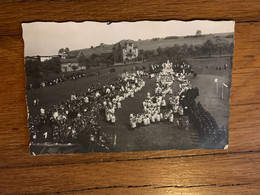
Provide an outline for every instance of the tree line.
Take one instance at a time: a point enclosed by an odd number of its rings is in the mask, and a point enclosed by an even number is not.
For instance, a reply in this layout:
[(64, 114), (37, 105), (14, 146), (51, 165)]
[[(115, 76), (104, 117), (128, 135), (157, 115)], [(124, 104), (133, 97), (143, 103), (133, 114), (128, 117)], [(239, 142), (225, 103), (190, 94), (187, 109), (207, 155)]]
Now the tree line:
[(61, 58), (57, 57), (55, 58), (41, 62), (39, 58), (39, 60), (32, 60), (26, 61), (25, 66), (26, 73), (27, 77), (38, 78), (44, 77), (43, 76), (43, 74), (48, 74), (48, 72), (53, 72), (57, 74), (59, 74), (61, 71), (60, 63), (60, 59)]
[[(209, 39), (200, 45), (189, 45), (185, 44), (181, 45), (174, 45), (171, 47), (166, 47), (164, 48), (160, 47), (155, 50), (139, 50), (139, 54), (136, 60), (140, 61), (144, 59), (150, 61), (165, 62), (167, 59), (175, 63), (179, 63), (184, 62), (186, 58), (193, 57), (205, 56), (210, 58), (213, 55), (217, 55), (221, 58), (224, 53), (232, 54), (233, 52), (234, 42), (229, 43), (226, 39), (217, 38), (213, 40)], [(25, 65), (26, 71), (27, 76), (34, 78), (41, 78), (44, 74), (48, 74), (48, 72), (53, 72), (57, 74), (61, 72), (60, 58), (58, 57), (43, 62), (39, 61), (27, 61)], [(110, 66), (114, 64), (114, 56), (112, 52), (111, 53), (99, 54), (94, 53), (89, 57), (80, 57), (79, 62), (81, 65), (86, 66), (86, 70), (92, 67), (99, 67), (103, 66), (106, 67)]]
[(192, 57), (200, 57), (198, 56), (211, 58), (213, 54), (214, 55), (218, 55), (221, 59), (224, 53), (232, 54), (233, 53), (234, 43), (232, 42), (230, 43), (226, 41), (221, 39), (216, 39), (213, 43), (213, 41), (209, 39), (206, 41), (201, 45), (189, 45), (185, 44), (181, 45), (177, 45), (177, 44), (171, 47), (166, 47), (164, 48), (160, 47), (155, 50), (140, 50), (139, 55), (142, 55), (144, 59), (145, 59), (149, 61), (154, 61), (163, 62), (168, 59), (173, 62), (178, 63), (183, 61), (187, 58)]

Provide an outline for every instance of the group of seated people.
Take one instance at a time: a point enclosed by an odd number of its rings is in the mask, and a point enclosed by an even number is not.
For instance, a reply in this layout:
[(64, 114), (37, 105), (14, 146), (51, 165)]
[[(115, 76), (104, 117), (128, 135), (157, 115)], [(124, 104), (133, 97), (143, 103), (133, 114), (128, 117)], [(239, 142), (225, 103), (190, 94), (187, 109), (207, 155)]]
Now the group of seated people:
[(150, 74), (158, 73), (162, 71), (162, 65), (154, 64), (156, 65), (150, 65), (149, 70)]
[(182, 64), (174, 64), (173, 66), (174, 72), (178, 73), (182, 73), (186, 75), (192, 73), (192, 70), (190, 65), (185, 63), (184, 61)]
[(93, 102), (93, 104), (88, 104), (82, 96), (73, 96), (73, 99), (68, 100), (56, 105), (50, 109), (46, 110), (43, 108), (40, 109), (40, 114), (34, 118), (28, 117), (29, 128), (31, 137), (31, 143), (42, 143), (67, 144), (80, 143), (87, 144), (91, 145), (92, 149), (97, 147), (102, 148), (105, 150), (109, 150), (111, 145), (108, 139), (108, 135), (106, 135), (100, 131), (100, 125), (98, 120), (99, 116), (100, 108), (97, 102)]
[(49, 109), (45, 109), (38, 104), (40, 113), (34, 117), (28, 115), (28, 122), (32, 143), (41, 143), (48, 142), (56, 144), (61, 143), (79, 143), (90, 144), (91, 149), (98, 147), (108, 150), (111, 149), (111, 144), (108, 140), (109, 135), (105, 135), (100, 129), (100, 122), (99, 117), (103, 116), (109, 121), (113, 123), (115, 122), (115, 110), (122, 107), (121, 101), (128, 97), (134, 97), (134, 93), (142, 89), (145, 84), (142, 78), (142, 71), (137, 73), (126, 73), (117, 78), (116, 81), (103, 86), (99, 85), (88, 88), (86, 92), (77, 93), (71, 94), (70, 99), (67, 100), (55, 105)]
[(166, 64), (172, 68), (175, 73), (182, 73), (186, 75), (193, 73), (192, 69), (190, 65), (184, 62), (180, 63), (182, 64), (176, 63), (174, 64), (168, 60), (166, 63), (163, 63), (159, 65), (158, 64), (152, 65), (150, 67), (150, 72), (153, 73), (157, 73), (161, 72), (164, 67), (162, 67)]
[(181, 105), (184, 109), (184, 115), (187, 115), (192, 125), (196, 130), (201, 140), (201, 142), (205, 143), (205, 142), (209, 144), (208, 147), (214, 146), (214, 144), (218, 144), (221, 140), (223, 140), (225, 136), (225, 132), (224, 129), (219, 128), (216, 121), (210, 113), (204, 109), (201, 103), (196, 103), (195, 99), (199, 96), (199, 90), (197, 87), (193, 88), (191, 87), (190, 82), (185, 81), (184, 83), (180, 84), (180, 87), (182, 87), (182, 89), (179, 93), (179, 105)]
[(190, 108), (189, 117), (194, 127), (196, 128), (199, 135), (203, 142), (207, 142), (210, 144), (216, 144), (223, 140), (225, 136), (225, 130), (221, 128), (218, 126), (216, 121), (209, 112), (204, 109), (200, 102), (198, 102), (198, 103), (191, 107)]

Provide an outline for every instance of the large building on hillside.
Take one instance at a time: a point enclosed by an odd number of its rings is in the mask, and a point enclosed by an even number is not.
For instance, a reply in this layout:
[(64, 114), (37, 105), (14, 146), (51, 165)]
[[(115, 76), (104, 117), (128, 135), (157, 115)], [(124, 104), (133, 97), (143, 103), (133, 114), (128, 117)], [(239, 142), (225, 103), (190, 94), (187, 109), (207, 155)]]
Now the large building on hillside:
[(130, 40), (123, 40), (114, 45), (114, 46), (112, 49), (113, 54), (114, 58), (114, 64), (124, 64), (131, 63), (137, 60), (138, 54), (138, 46), (134, 41)]

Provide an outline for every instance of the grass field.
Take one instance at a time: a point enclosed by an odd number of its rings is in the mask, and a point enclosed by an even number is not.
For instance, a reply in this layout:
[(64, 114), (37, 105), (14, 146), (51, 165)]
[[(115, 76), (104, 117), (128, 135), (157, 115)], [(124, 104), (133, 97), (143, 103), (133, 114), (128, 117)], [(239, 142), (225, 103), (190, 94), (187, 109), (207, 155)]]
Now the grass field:
[[(148, 70), (148, 68), (151, 63), (147, 62), (148, 63), (140, 64), (136, 64), (121, 66), (116, 66), (111, 68), (116, 68), (116, 72), (110, 73), (108, 73), (110, 68), (112, 67), (108, 67), (101, 69), (97, 69), (100, 73), (100, 75), (96, 76), (86, 77), (75, 80), (69, 80), (65, 82), (61, 82), (61, 83), (43, 88), (39, 88), (27, 91), (28, 101), (27, 103), (30, 108), (33, 107), (33, 100), (39, 98), (40, 100), (40, 106), (45, 106), (43, 107), (48, 108), (54, 104), (56, 104), (63, 100), (69, 99), (71, 94), (74, 93), (78, 93), (83, 91), (87, 91), (87, 89), (91, 87), (93, 83), (95, 85), (97, 80), (101, 80), (101, 84), (106, 84), (115, 80), (119, 75), (119, 74), (124, 72), (124, 70), (131, 72), (134, 65), (135, 66), (146, 66)], [(34, 109), (32, 109), (32, 114), (34, 114)], [(88, 71), (87, 69), (86, 72)], [(94, 70), (89, 70), (92, 71)]]
[[(214, 43), (215, 37), (219, 34), (213, 35), (214, 34), (209, 34), (198, 38), (194, 37), (184, 38), (186, 37), (180, 37), (176, 39), (163, 39), (156, 41), (147, 40), (139, 41), (137, 42), (139, 46), (140, 49), (147, 50), (155, 50), (159, 47), (163, 47), (161, 48), (167, 47), (171, 47), (176, 44), (176, 45), (180, 45), (180, 46), (185, 44), (190, 45), (201, 45), (208, 40), (212, 40)], [(227, 34), (222, 34), (221, 37), (221, 39), (226, 41), (227, 43), (231, 43), (233, 40), (233, 38), (227, 38), (223, 37)]]
[[(101, 129), (113, 138), (116, 136), (116, 151), (130, 151), (153, 150), (180, 149), (188, 149), (201, 146), (198, 145), (195, 146), (190, 136), (190, 132), (180, 129), (176, 126), (167, 122), (162, 122), (136, 128), (135, 130), (130, 129), (129, 120), (129, 114), (133, 113), (137, 114), (142, 112), (142, 101), (146, 96), (147, 92), (153, 93), (155, 85), (155, 78), (151, 79), (145, 77), (146, 86), (140, 91), (135, 94), (135, 98), (128, 98), (122, 102), (122, 109), (116, 110), (116, 124), (108, 124), (105, 120), (101, 120)], [(217, 78), (222, 82), (230, 84), (231, 80), (228, 79), (231, 73), (230, 63), (228, 58), (213, 58), (211, 59), (190, 59), (188, 60), (192, 67), (198, 74), (197, 78), (193, 79), (191, 78), (192, 85), (199, 88), (200, 94), (197, 100), (201, 102), (204, 107), (210, 112), (217, 121), (219, 125), (227, 128), (228, 124), (229, 110), (229, 94), (225, 94), (224, 99), (221, 99), (221, 93), (216, 94), (216, 86), (213, 79)], [(107, 69), (103, 70), (102, 74), (96, 77), (89, 77), (83, 78), (73, 81), (67, 81), (53, 86), (27, 91), (27, 97), (30, 114), (34, 115), (39, 111), (39, 107), (35, 107), (32, 105), (33, 99), (40, 98), (40, 105), (47, 109), (63, 100), (70, 98), (70, 94), (85, 91), (98, 79), (104, 84), (108, 83), (114, 80), (119, 74), (125, 70), (130, 71), (132, 70), (133, 65), (128, 65), (126, 66), (120, 66), (116, 67), (116, 72), (112, 73), (108, 73)], [(174, 93), (177, 93), (179, 84), (176, 80), (172, 87)], [(216, 71), (216, 67), (222, 66), (225, 64), (229, 64), (228, 69), (223, 69)], [(149, 62), (144, 65), (148, 66)], [(221, 92), (221, 87), (218, 91)]]
[[(216, 120), (219, 126), (228, 129), (229, 107), (229, 102), (231, 82), (232, 70), (231, 63), (229, 58), (215, 58), (211, 59), (194, 59), (188, 60), (192, 66), (198, 74), (197, 79), (191, 80), (192, 86), (200, 88), (199, 89), (200, 96), (197, 98), (197, 102), (200, 101), (205, 109), (211, 113), (211, 114)], [(229, 88), (223, 87), (223, 100), (222, 97), (222, 83), (226, 83)], [(213, 81), (217, 78), (218, 80), (218, 94), (217, 91), (217, 84)], [(228, 65), (227, 69), (223, 68), (224, 64)], [(222, 67), (221, 70), (216, 70), (216, 67)], [(208, 68), (205, 67), (208, 66)]]

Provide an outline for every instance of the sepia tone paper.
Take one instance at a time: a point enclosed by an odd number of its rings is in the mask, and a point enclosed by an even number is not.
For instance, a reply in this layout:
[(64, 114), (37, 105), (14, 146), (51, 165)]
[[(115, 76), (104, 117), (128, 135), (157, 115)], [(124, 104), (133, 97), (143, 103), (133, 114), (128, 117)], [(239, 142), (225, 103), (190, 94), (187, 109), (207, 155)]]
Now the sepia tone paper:
[(228, 142), (229, 99), (230, 95), (234, 41), (234, 21), (192, 21), (188, 22), (178, 21), (143, 21), (139, 22), (121, 22), (117, 23), (85, 22), (80, 23), (70, 22), (61, 23), (49, 22), (23, 23), (23, 36), (25, 47), (25, 62), (28, 115), (28, 125), (30, 136), (30, 153), (34, 155), (45, 154), (103, 152), (114, 152), (179, 149), (227, 149)]

